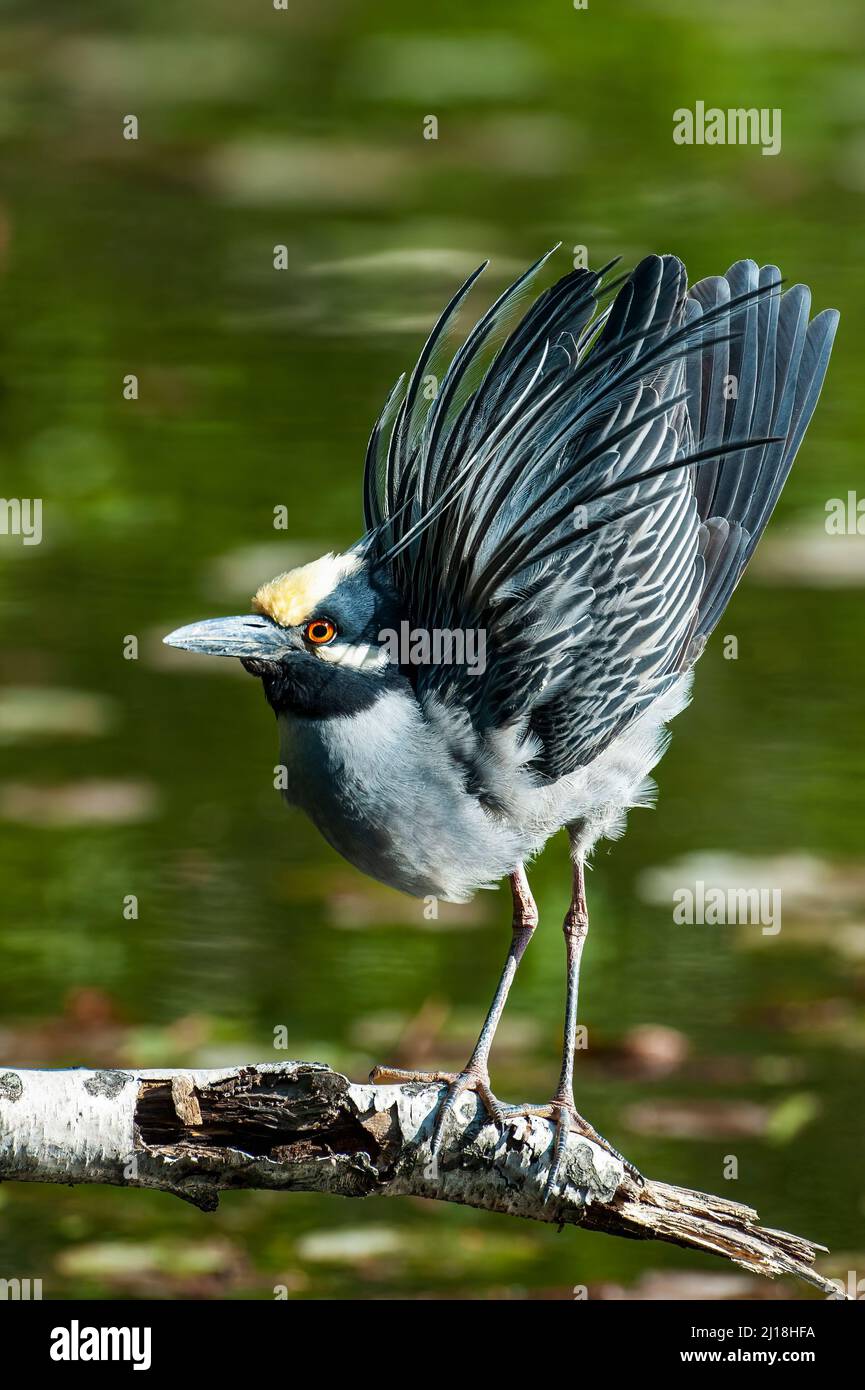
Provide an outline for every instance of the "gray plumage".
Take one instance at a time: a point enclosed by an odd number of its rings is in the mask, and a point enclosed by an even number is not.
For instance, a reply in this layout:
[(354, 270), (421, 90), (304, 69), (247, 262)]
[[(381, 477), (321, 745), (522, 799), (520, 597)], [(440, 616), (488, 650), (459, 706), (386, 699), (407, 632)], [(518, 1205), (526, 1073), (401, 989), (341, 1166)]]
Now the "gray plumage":
[(663, 748), (662, 721), (684, 702), (687, 674), (723, 612), (779, 496), (820, 391), (838, 318), (832, 310), (808, 322), (810, 292), (802, 285), (782, 293), (780, 272), (745, 261), (687, 291), (684, 267), (674, 256), (646, 258), (605, 307), (602, 274), (576, 270), (542, 295), (506, 340), (472, 391), (465, 384), (544, 261), (502, 295), (455, 355), (432, 402), (421, 389), (477, 271), (458, 292), (436, 326), (401, 397), (393, 393), (369, 444), (365, 486), (369, 558), (388, 567), (415, 626), (484, 628), (490, 637), (487, 675), (480, 681), (460, 667), (429, 667), (417, 675), (416, 698), (440, 737), (449, 735), (473, 795), (520, 832), (528, 854), (559, 824), (575, 825), (584, 850), (603, 832), (619, 827), (626, 808), (649, 795), (645, 779)]
[[(362, 871), (410, 894), (461, 901), (509, 876), (514, 902), (512, 941), (502, 976), (475, 1050), (461, 1074), (417, 1073), (419, 1079), (448, 1082), (431, 1145), (437, 1153), (448, 1114), (463, 1090), (474, 1089), (500, 1126), (508, 1113), (491, 1091), (487, 1057), (513, 977), (538, 918), (523, 867), (557, 830), (568, 828), (574, 865), (571, 901), (564, 923), (568, 978), (565, 1037), (560, 1081), (549, 1107), (519, 1109), (556, 1119), (548, 1193), (559, 1191), (569, 1130), (607, 1145), (573, 1105), (573, 1074), (580, 956), (588, 926), (583, 863), (600, 837), (621, 834), (627, 810), (652, 800), (651, 772), (666, 747), (667, 724), (688, 702), (693, 666), (735, 589), (780, 494), (822, 388), (838, 317), (826, 310), (809, 322), (810, 293), (800, 284), (782, 293), (779, 271), (745, 260), (689, 289), (680, 260), (650, 255), (628, 277), (575, 269), (524, 308), (546, 256), (504, 293), (451, 354), (451, 333), (479, 270), (458, 290), (436, 325), (412, 373), (393, 389), (368, 444), (363, 493), (366, 535), (343, 556), (326, 556), (261, 586), (251, 615), (194, 624), (164, 639), (177, 647), (238, 657), (260, 680), (278, 720), (287, 800), (306, 811), (332, 846)], [(421, 634), (483, 633), (485, 665), (412, 658), (384, 640), (398, 628)], [(411, 1074), (378, 1071), (376, 1080), (407, 1080)]]
[[(526, 862), (563, 825), (583, 856), (601, 836), (620, 833), (627, 808), (652, 800), (648, 775), (665, 748), (665, 723), (687, 703), (691, 669), (723, 612), (778, 498), (820, 393), (838, 317), (832, 310), (809, 320), (810, 292), (801, 284), (782, 292), (779, 270), (745, 260), (689, 289), (681, 260), (650, 255), (629, 276), (575, 269), (526, 306), (547, 255), (504, 292), (454, 351), (455, 323), (483, 266), (469, 277), (440, 316), (411, 374), (396, 384), (368, 443), (363, 493), (367, 533), (343, 559), (315, 612), (344, 612), (332, 652), (300, 642), (269, 666), (270, 647), (284, 629), (265, 608), (258, 622), (266, 649), (246, 652), (279, 717), (282, 759), (292, 771), (285, 797), (308, 812), (331, 844), (364, 871), (412, 894), (463, 900)], [(487, 669), (479, 676), (463, 664), (391, 665), (357, 658), (358, 647), (399, 621), (418, 631), (483, 631)], [(171, 635), (175, 644), (244, 656), (236, 638), (202, 647), (203, 624)]]

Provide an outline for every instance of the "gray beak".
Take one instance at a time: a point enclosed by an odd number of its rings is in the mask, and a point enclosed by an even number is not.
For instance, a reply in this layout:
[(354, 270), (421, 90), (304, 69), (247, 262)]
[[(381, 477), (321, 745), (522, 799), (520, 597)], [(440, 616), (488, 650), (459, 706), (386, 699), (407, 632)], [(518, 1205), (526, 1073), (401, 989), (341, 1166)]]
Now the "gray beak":
[(179, 628), (163, 638), (164, 644), (202, 654), (275, 661), (295, 649), (290, 632), (268, 618), (253, 614), (202, 621)]

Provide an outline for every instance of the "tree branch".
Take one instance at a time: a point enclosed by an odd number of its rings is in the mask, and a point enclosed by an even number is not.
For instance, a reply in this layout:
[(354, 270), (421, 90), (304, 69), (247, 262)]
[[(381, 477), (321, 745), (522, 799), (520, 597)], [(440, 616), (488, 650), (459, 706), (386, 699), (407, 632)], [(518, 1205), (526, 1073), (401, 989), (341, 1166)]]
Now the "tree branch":
[(570, 1137), (562, 1195), (545, 1201), (544, 1185), (554, 1132), (547, 1120), (521, 1118), (499, 1131), (468, 1093), (457, 1107), (450, 1135), (437, 1161), (430, 1160), (429, 1141), (441, 1086), (353, 1084), (321, 1063), (283, 1062), (214, 1070), (89, 1071), (84, 1069), (52, 1071), (8, 1070), (0, 1075), (0, 1180), (107, 1184), (154, 1188), (171, 1192), (208, 1211), (217, 1207), (219, 1190), (250, 1188), (326, 1192), (347, 1197), (412, 1195), (454, 1202), (554, 1224), (570, 1224), (625, 1237), (660, 1240), (722, 1256), (756, 1274), (795, 1276), (832, 1295), (835, 1286), (813, 1269), (813, 1260), (825, 1248), (797, 1236), (759, 1226), (756, 1211), (727, 1199), (653, 1181), (640, 1188), (611, 1154), (584, 1138)]

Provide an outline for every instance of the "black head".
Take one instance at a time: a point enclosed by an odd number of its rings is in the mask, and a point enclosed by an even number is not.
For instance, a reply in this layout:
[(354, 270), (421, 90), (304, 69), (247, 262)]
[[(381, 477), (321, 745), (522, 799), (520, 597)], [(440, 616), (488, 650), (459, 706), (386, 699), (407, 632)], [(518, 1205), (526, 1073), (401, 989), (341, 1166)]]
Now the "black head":
[(277, 714), (288, 713), (317, 718), (348, 714), (370, 705), (387, 686), (404, 681), (379, 639), (379, 633), (397, 626), (397, 601), (381, 570), (370, 570), (359, 551), (336, 556), (331, 554), (280, 576), (261, 587), (253, 598), (253, 614), (205, 621), (176, 630), (164, 639), (166, 644), (202, 653), (239, 658), (247, 671), (262, 680), (266, 697)]

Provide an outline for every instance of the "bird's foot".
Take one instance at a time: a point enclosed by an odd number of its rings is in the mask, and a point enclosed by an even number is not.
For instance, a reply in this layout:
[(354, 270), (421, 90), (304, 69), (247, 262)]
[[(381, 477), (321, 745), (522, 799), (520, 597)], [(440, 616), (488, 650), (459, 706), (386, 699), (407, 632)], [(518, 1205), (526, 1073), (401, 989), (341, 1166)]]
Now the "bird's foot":
[(467, 1092), (476, 1093), (488, 1116), (501, 1130), (505, 1122), (505, 1110), (492, 1091), (488, 1072), (485, 1068), (469, 1063), (464, 1071), (457, 1073), (438, 1071), (419, 1071), (395, 1069), (377, 1066), (371, 1071), (369, 1078), (371, 1083), (384, 1085), (417, 1082), (432, 1084), (445, 1084), (448, 1089), (439, 1106), (434, 1125), (431, 1141), (431, 1155), (434, 1159), (440, 1151), (447, 1123), (461, 1096)]
[(546, 1105), (540, 1106), (529, 1105), (506, 1107), (505, 1122), (524, 1116), (535, 1116), (555, 1122), (555, 1132), (552, 1157), (545, 1183), (545, 1200), (561, 1195), (564, 1163), (569, 1135), (574, 1133), (592, 1141), (621, 1163), (632, 1180), (640, 1187), (645, 1186), (645, 1179), (636, 1167), (628, 1160), (578, 1112), (572, 1100), (556, 1098)]

